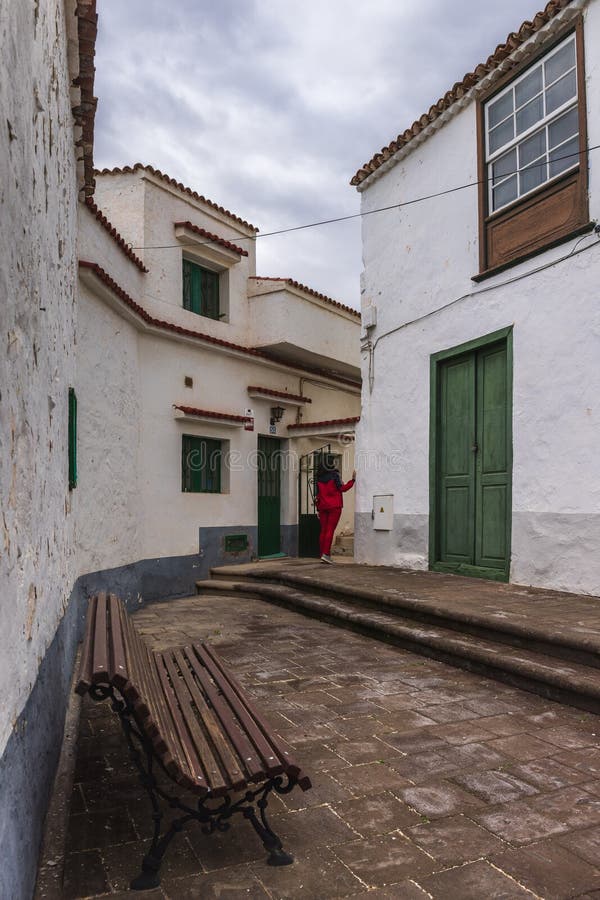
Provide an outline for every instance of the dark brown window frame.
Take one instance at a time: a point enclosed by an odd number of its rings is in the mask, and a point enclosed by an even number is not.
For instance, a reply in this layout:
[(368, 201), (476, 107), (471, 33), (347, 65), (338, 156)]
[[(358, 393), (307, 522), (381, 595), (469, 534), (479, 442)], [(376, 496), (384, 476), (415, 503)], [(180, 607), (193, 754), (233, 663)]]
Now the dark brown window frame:
[[(555, 34), (552, 41), (531, 58), (515, 67), (477, 99), (477, 125), (479, 229), (479, 272), (472, 280), (479, 281), (590, 229), (588, 201), (587, 118), (585, 87), (583, 19), (580, 15), (577, 20)], [(580, 161), (578, 167), (542, 185), (531, 193), (492, 214), (488, 213), (489, 198), (485, 146), (485, 105), (514, 79), (535, 65), (559, 43), (574, 32), (575, 38), (577, 69)], [(506, 245), (504, 250), (498, 248), (503, 238)]]

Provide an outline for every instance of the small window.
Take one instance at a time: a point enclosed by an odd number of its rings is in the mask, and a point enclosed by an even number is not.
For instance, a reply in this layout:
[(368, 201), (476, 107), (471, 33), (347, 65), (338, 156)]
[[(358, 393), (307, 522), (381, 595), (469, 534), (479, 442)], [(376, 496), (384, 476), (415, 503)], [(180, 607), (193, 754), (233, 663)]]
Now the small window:
[(575, 35), (571, 35), (485, 105), (486, 149), (486, 160), (489, 185), (489, 212), (493, 213), (533, 191), (559, 175), (579, 166), (579, 132), (577, 70)]
[(69, 387), (68, 398), (68, 476), (69, 490), (73, 490), (77, 485), (77, 400), (75, 390)]
[(220, 299), (220, 274), (188, 260), (183, 258), (183, 307), (197, 314), (217, 320), (221, 318)]
[(187, 435), (182, 435), (182, 492), (221, 493), (222, 442), (218, 440)]

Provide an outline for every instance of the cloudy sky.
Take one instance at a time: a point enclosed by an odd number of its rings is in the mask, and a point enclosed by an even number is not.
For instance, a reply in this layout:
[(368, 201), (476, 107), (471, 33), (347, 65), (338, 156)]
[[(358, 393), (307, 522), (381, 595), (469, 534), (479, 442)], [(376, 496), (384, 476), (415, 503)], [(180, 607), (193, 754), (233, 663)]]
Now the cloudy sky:
[[(255, 224), (262, 233), (359, 212), (359, 194), (348, 183), (355, 171), (423, 112), (543, 5), (535, 0), (505, 0), (501, 3), (474, 0), (133, 0), (98, 0), (99, 32), (97, 47), (96, 93), (99, 100), (94, 159), (98, 168), (144, 162), (152, 165)], [(291, 277), (347, 304), (358, 308), (361, 255), (359, 219), (257, 240), (258, 275)]]

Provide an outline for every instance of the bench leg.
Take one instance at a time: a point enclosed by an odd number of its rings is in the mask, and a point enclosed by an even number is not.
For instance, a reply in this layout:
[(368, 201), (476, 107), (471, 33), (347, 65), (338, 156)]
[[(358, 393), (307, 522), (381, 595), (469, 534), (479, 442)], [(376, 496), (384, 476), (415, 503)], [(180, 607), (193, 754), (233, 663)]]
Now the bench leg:
[(243, 809), (243, 814), (250, 822), (263, 843), (263, 845), (268, 852), (267, 864), (271, 866), (283, 866), (293, 864), (294, 858), (283, 849), (281, 841), (272, 829), (266, 817), (267, 802), (267, 798), (270, 788), (267, 788), (263, 795), (255, 802), (259, 810), (260, 822), (253, 805)]

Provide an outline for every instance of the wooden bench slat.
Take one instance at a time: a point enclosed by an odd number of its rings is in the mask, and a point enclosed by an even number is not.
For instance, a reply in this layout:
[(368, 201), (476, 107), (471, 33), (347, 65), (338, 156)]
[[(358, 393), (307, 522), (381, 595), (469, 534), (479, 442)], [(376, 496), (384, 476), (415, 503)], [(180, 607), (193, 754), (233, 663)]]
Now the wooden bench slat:
[(285, 772), (292, 777), (298, 778), (299, 784), (304, 791), (311, 787), (310, 779), (302, 773), (300, 766), (295, 762), (289, 752), (284, 748), (283, 743), (275, 734), (272, 727), (261, 713), (248, 698), (243, 689), (235, 677), (228, 671), (220, 657), (210, 645), (202, 643), (204, 649), (218, 667), (223, 678), (227, 679), (237, 693), (243, 700), (252, 716), (283, 763)]
[(154, 699), (156, 691), (151, 678), (151, 663), (147, 652), (124, 609), (122, 613), (127, 641), (128, 662), (134, 683), (130, 683), (127, 698), (133, 705), (136, 717), (148, 735), (162, 764), (173, 778), (178, 779), (182, 763), (176, 755), (176, 749), (166, 744), (170, 734), (168, 724), (162, 720)]
[(177, 744), (185, 760), (181, 773), (184, 780), (189, 781), (189, 785), (194, 787), (198, 784), (204, 787), (207, 783), (193, 741), (190, 736), (174, 691), (167, 676), (168, 669), (164, 660), (160, 657), (154, 656), (153, 661), (159, 677), (165, 699), (171, 702), (163, 706), (163, 712), (172, 718)]
[(93, 654), (94, 626), (96, 613), (97, 597), (94, 596), (89, 599), (86, 615), (85, 631), (76, 692), (81, 695), (86, 694), (93, 682), (92, 676), (93, 672), (92, 668)]
[(107, 626), (107, 615), (106, 594), (102, 592), (98, 594), (96, 608), (96, 612), (94, 632), (95, 637), (93, 650), (92, 677), (94, 683), (105, 682), (109, 676), (109, 660)]
[(117, 597), (113, 594), (108, 594), (109, 612), (110, 646), (111, 653), (110, 662), (110, 673), (113, 683), (120, 689), (126, 685), (129, 680), (126, 663), (125, 652), (123, 640), (123, 626), (119, 610), (120, 605)]
[[(201, 755), (206, 761), (207, 775), (210, 779), (211, 789), (215, 793), (221, 791), (222, 786), (226, 786), (230, 789), (239, 790), (245, 783), (246, 779), (238, 763), (237, 758), (223, 736), (213, 712), (194, 678), (190, 669), (190, 663), (184, 651), (176, 648), (173, 653), (191, 698), (197, 709), (198, 724), (200, 729), (199, 748)], [(225, 779), (221, 773), (225, 772)], [(206, 735), (202, 729), (203, 725)]]
[(236, 718), (248, 735), (263, 761), (264, 771), (271, 777), (282, 773), (283, 767), (281, 762), (273, 750), (271, 745), (248, 711), (246, 698), (241, 689), (235, 691), (224, 675), (222, 668), (218, 667), (206, 649), (206, 644), (194, 645), (194, 650), (226, 699)]
[(228, 739), (236, 751), (243, 770), (247, 773), (248, 780), (253, 782), (265, 778), (264, 765), (247, 736), (233, 717), (231, 709), (220, 692), (220, 688), (214, 684), (207, 669), (192, 648), (186, 648), (186, 652), (194, 673), (211, 704)]

